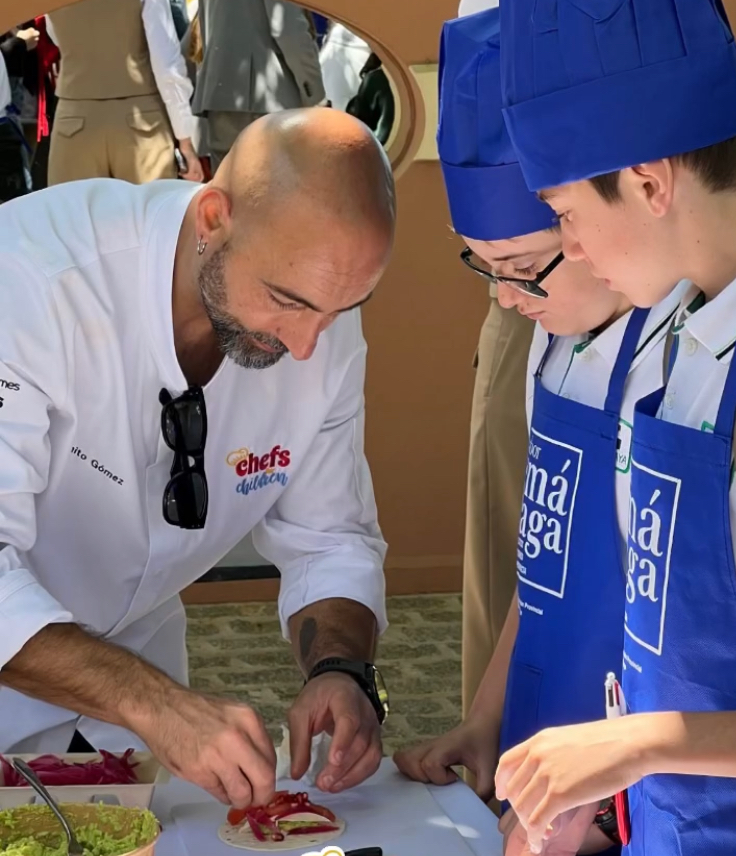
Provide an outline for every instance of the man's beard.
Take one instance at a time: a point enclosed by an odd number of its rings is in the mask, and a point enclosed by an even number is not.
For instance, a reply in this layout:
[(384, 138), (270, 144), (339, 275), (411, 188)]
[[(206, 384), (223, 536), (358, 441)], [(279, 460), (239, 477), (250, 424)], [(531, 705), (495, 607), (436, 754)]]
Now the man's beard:
[[(258, 331), (246, 328), (232, 315), (226, 310), (227, 298), (224, 270), (228, 248), (226, 244), (203, 263), (198, 276), (198, 283), (203, 304), (215, 334), (218, 346), (223, 353), (241, 367), (251, 369), (263, 369), (275, 365), (287, 352), (287, 348), (279, 339)], [(261, 343), (272, 349), (273, 352), (262, 349), (255, 342)]]

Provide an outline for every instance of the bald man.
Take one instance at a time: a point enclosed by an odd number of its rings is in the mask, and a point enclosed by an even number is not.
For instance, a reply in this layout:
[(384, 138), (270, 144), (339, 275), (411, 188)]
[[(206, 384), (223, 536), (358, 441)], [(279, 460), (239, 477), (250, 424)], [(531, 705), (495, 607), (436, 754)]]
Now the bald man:
[[(210, 184), (200, 188), (176, 181), (137, 186), (110, 180), (69, 183), (0, 208), (0, 751), (7, 753), (148, 747), (170, 771), (235, 806), (266, 803), (274, 791), (275, 753), (260, 716), (250, 705), (188, 690), (184, 616), (179, 592), (206, 572), (250, 531), (259, 552), (281, 570), (279, 615), (306, 681), (290, 712), (292, 776), (299, 779), (309, 767), (312, 736), (323, 731), (334, 735), (328, 761), (319, 774), (317, 785), (328, 792), (351, 787), (375, 772), (381, 757), (380, 725), (386, 712), (385, 694), (372, 664), (376, 638), (386, 625), (382, 564), (385, 552), (363, 449), (363, 387), (366, 351), (358, 308), (371, 297), (389, 259), (394, 234), (394, 193), (391, 171), (382, 149), (362, 123), (334, 110), (284, 112), (258, 121), (243, 134)], [(258, 656), (233, 648), (232, 659), (256, 667)]]

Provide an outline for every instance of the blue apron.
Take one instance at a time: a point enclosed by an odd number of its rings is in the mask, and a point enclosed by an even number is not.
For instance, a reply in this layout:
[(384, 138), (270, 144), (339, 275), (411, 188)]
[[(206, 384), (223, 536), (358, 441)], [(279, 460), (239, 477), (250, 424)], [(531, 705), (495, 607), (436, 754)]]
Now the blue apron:
[(596, 720), (605, 717), (604, 682), (608, 671), (619, 671), (622, 656), (625, 583), (622, 540), (617, 521), (615, 482), (620, 414), (625, 385), (648, 312), (638, 309), (631, 313), (611, 377), (603, 410), (568, 400), (545, 389), (540, 379), (555, 340), (551, 341), (535, 375), (535, 396), (517, 554), (518, 592), (520, 607), (519, 628), (508, 676), (501, 736), (502, 752), (525, 740), (544, 728)]
[[(736, 573), (731, 533), (729, 500), (733, 431), (736, 412), (736, 359), (732, 359), (713, 434), (657, 419), (666, 389), (659, 390), (638, 403), (635, 410), (628, 547), (623, 686), (629, 712), (673, 711), (736, 711)], [(736, 780), (711, 777), (657, 775), (648, 777), (629, 790), (632, 830), (629, 856), (671, 854), (682, 856), (732, 856), (736, 853)]]

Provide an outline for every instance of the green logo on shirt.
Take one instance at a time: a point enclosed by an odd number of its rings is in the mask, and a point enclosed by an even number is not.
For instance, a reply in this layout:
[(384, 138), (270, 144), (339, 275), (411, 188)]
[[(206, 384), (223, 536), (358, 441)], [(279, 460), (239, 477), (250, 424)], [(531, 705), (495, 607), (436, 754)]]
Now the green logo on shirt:
[(630, 470), (631, 464), (632, 425), (620, 418), (619, 423), (617, 444), (616, 457), (616, 471), (623, 474), (628, 474)]

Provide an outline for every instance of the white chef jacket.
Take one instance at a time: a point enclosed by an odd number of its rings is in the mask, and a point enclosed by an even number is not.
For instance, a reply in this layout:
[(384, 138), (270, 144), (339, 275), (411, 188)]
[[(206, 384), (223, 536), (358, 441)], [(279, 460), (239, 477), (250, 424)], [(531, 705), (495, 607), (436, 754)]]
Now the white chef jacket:
[[(660, 388), (663, 382), (665, 340), (672, 325), (682, 297), (690, 287), (689, 282), (681, 282), (667, 298), (651, 310), (643, 328), (636, 353), (626, 381), (619, 423), (620, 448), (618, 454), (615, 489), (618, 521), (622, 539), (626, 543), (628, 527), (632, 431), (634, 406), (642, 398)], [(595, 337), (589, 334), (563, 337), (558, 337), (544, 370), (542, 381), (545, 388), (562, 397), (603, 410), (611, 375), (631, 313), (627, 313)], [(548, 335), (538, 323), (534, 331), (527, 372), (527, 418), (531, 424), (534, 399), (534, 376), (548, 345)]]
[[(358, 310), (344, 314), (323, 334), (311, 359), (301, 363), (288, 356), (266, 370), (246, 370), (227, 359), (204, 389), (209, 426), (204, 460), (209, 486), (209, 513), (204, 530), (186, 531), (165, 523), (161, 502), (174, 456), (161, 437), (159, 393), (164, 386), (174, 397), (188, 388), (174, 349), (171, 300), (174, 253), (185, 210), (199, 188), (177, 181), (160, 181), (141, 186), (105, 179), (64, 184), (0, 207), (0, 543), (0, 667), (48, 623), (74, 621), (92, 633), (136, 650), (180, 681), (186, 681), (185, 624), (178, 592), (201, 576), (252, 530), (256, 549), (281, 570), (279, 613), (285, 636), (289, 617), (310, 603), (334, 596), (361, 602), (375, 612), (381, 632), (386, 626), (382, 564), (386, 549), (377, 523), (373, 489), (363, 449), (363, 388), (366, 350)], [(72, 713), (0, 687), (0, 751), (64, 751), (77, 719)], [(115, 750), (136, 744), (127, 732), (83, 718), (78, 729), (94, 744)]]
[[(180, 140), (192, 137), (195, 131), (195, 121), (190, 104), (193, 93), (193, 86), (188, 74), (173, 20), (169, 0), (142, 0), (142, 19), (148, 45), (151, 65), (159, 93), (165, 105), (175, 138)], [(55, 40), (53, 28), (50, 18), (46, 16), (47, 31), (50, 37)]]

